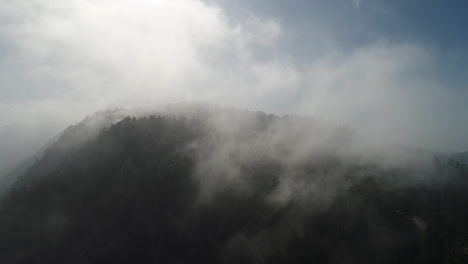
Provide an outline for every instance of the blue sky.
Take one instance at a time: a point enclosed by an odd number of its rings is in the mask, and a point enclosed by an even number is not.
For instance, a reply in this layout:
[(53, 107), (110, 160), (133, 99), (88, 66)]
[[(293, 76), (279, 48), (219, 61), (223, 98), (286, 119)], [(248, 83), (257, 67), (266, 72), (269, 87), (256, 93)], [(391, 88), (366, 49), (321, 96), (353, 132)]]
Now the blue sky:
[(300, 56), (308, 56), (308, 46), (314, 42), (315, 31), (319, 28), (327, 38), (333, 39), (334, 44), (347, 51), (378, 41), (384, 41), (397, 44), (404, 43), (414, 43), (426, 46), (439, 52), (441, 63), (450, 70), (459, 70), (459, 66), (466, 69), (468, 38), (466, 11), (468, 11), (468, 2), (463, 0), (446, 1), (428, 0), (394, 0), (390, 1), (380, 0), (298, 0), (292, 1), (270, 0), (237, 1), (231, 0), (207, 0), (207, 2), (219, 4), (241, 17), (249, 14), (253, 11), (257, 15), (265, 17), (273, 17), (282, 22), (283, 26), (294, 32), (285, 47), (286, 52), (296, 53)]
[(463, 0), (444, 1), (432, 0), (425, 1), (421, 0), (363, 0), (357, 1), (349, 0), (300, 0), (292, 1), (270, 0), (236, 1), (230, 0), (211, 0), (207, 2), (220, 4), (231, 10), (240, 14), (252, 11), (263, 16), (280, 18), (287, 24), (294, 27), (306, 28), (309, 23), (319, 23), (331, 34), (337, 37), (345, 46), (352, 45), (361, 45), (379, 38), (384, 38), (390, 41), (419, 41), (432, 43), (443, 49), (459, 49), (463, 50), (468, 42), (468, 35), (464, 28), (468, 3)]
[(460, 0), (445, 1), (425, 0), (293, 0), (258, 0), (246, 1), (224, 0), (8, 0), (0, 3), (0, 154), (0, 172), (13, 163), (24, 158), (70, 124), (78, 122), (87, 114), (110, 107), (150, 105), (195, 100), (283, 114), (292, 112), (301, 113), (347, 125), (370, 138), (439, 151), (450, 152), (468, 150), (468, 107), (465, 102), (468, 97), (468, 34), (466, 30), (468, 2)]

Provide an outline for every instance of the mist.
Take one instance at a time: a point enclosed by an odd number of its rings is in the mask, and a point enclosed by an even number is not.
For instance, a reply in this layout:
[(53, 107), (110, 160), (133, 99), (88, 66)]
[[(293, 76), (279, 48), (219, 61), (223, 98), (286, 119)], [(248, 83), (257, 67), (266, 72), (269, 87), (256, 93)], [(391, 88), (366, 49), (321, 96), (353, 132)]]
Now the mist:
[(349, 128), (333, 122), (300, 115), (277, 115), (203, 103), (178, 103), (163, 107), (106, 110), (89, 116), (77, 124), (69, 127), (45, 149), (30, 167), (16, 177), (7, 192), (1, 192), (0, 209), (4, 217), (0, 218), (0, 259), (8, 264), (23, 260), (58, 263), (81, 260), (94, 263), (96, 259), (113, 263), (146, 262), (153, 260), (188, 263), (231, 263), (240, 259), (247, 263), (301, 263), (313, 261), (321, 263), (373, 263), (438, 263), (446, 257), (462, 258), (464, 253), (460, 249), (465, 236), (466, 166), (434, 153), (370, 140)]
[(425, 1), (335, 0), (292, 1), (270, 0), (7, 0), (0, 2), (0, 248), (0, 263), (149, 263), (419, 263), (461, 262), (467, 258), (467, 219), (468, 132), (467, 103), (468, 40), (463, 28), (466, 6)]

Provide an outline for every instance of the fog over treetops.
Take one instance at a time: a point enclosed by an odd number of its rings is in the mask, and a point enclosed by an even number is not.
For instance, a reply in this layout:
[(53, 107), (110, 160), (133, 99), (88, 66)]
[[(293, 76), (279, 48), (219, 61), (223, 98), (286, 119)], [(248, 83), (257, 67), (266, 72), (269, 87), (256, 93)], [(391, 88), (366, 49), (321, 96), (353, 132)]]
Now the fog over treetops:
[(468, 36), (465, 31), (467, 3), (461, 0), (448, 3), (432, 0), (292, 0), (5, 0), (0, 2), (0, 263), (402, 263), (464, 263), (468, 255), (468, 136), (468, 88)]
[(32, 166), (19, 174), (3, 194), (0, 209), (0, 260), (4, 263), (143, 263), (154, 262), (177, 263), (395, 263), (444, 263), (462, 263), (466, 258), (462, 250), (467, 236), (468, 166), (452, 159), (419, 150), (371, 144), (348, 128), (328, 122), (297, 115), (279, 116), (211, 105), (193, 103), (172, 105), (159, 110), (133, 111), (118, 109), (99, 112), (70, 127), (36, 159)]

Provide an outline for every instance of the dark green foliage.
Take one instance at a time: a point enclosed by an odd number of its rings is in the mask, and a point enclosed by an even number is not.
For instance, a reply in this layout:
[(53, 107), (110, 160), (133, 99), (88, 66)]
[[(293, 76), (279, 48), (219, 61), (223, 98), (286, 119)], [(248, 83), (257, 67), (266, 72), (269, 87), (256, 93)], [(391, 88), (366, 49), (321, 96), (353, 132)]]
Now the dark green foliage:
[[(240, 165), (244, 184), (222, 186), (208, 201), (200, 200), (200, 177), (195, 177), (197, 154), (189, 145), (209, 138), (209, 132), (201, 120), (150, 116), (138, 119), (128, 117), (104, 130), (93, 140), (65, 154), (50, 149), (28, 172), (3, 200), (0, 209), (0, 263), (270, 263), (463, 263), (463, 254), (456, 252), (468, 233), (467, 168), (455, 162), (444, 163), (436, 160), (433, 179), (423, 183), (416, 183), (409, 179), (410, 172), (375, 168), (374, 164), (343, 165), (343, 161), (327, 154), (320, 158), (320, 162), (302, 164), (298, 167), (306, 181), (340, 170), (344, 171), (342, 180), (345, 184), (337, 186), (337, 192), (327, 204), (319, 208), (307, 201), (291, 199), (283, 203), (272, 203), (271, 196), (279, 185), (285, 169), (282, 161), (267, 156), (245, 161)], [(254, 132), (261, 132), (278, 117), (260, 113)], [(419, 216), (429, 224), (427, 230), (421, 232), (413, 222), (413, 215)], [(243, 137), (251, 137), (246, 132)]]

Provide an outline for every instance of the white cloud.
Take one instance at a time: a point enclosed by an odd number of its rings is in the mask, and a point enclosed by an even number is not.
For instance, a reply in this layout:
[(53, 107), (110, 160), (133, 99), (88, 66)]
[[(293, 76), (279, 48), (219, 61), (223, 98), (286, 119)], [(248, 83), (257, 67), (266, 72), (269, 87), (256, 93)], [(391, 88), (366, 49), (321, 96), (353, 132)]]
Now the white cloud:
[[(234, 20), (226, 10), (195, 0), (94, 0), (25, 0), (0, 2), (0, 47), (8, 47), (6, 59), (0, 62), (0, 75), (7, 80), (0, 88), (2, 93), (14, 95), (14, 102), (0, 94), (0, 129), (28, 127), (43, 124), (48, 130), (35, 140), (43, 142), (46, 133), (51, 137), (63, 127), (80, 119), (86, 114), (111, 106), (191, 100), (199, 100), (278, 112), (299, 111), (334, 120), (384, 135), (383, 131), (400, 130), (392, 135), (406, 139), (431, 128), (432, 121), (427, 119), (427, 111), (435, 111), (432, 102), (441, 99), (443, 108), (451, 100), (433, 77), (420, 72), (429, 71), (434, 55), (432, 51), (418, 45), (374, 44), (346, 53), (330, 48), (317, 47), (328, 52), (314, 56), (305, 66), (287, 52), (278, 53), (276, 48), (283, 40), (286, 29), (276, 20), (251, 15), (244, 21)], [(17, 137), (17, 145), (27, 141)]]
[[(252, 17), (243, 23), (231, 22), (222, 9), (194, 0), (163, 0), (111, 1), (107, 0), (87, 1), (26, 0), (3, 2), (0, 6), (0, 20), (5, 22), (0, 27), (0, 41), (14, 48), (7, 51), (11, 60), (0, 62), (0, 74), (8, 77), (8, 87), (0, 88), (12, 96), (0, 98), (0, 108), (4, 110), (0, 116), (3, 127), (30, 125), (45, 117), (49, 120), (60, 120), (65, 125), (83, 116), (84, 111), (92, 112), (113, 105), (138, 104), (152, 102), (166, 102), (184, 100), (204, 100), (236, 104), (243, 99), (253, 86), (252, 82), (264, 83), (278, 68), (277, 62), (273, 62), (271, 71), (268, 61), (260, 66), (254, 62), (254, 49), (272, 46), (282, 30), (276, 22)], [(15, 103), (9, 101), (9, 97), (16, 97)], [(249, 73), (250, 69), (256, 69), (254, 74)]]
[(234, 24), (228, 21), (225, 13), (217, 7), (210, 6), (198, 1), (183, 0), (169, 1), (165, 0), (159, 1), (140, 0), (136, 1), (79, 1), (75, 0), (61, 1), (44, 1), (28, 0), (30, 4), (26, 11), (12, 1), (8, 9), (19, 10), (17, 16), (24, 16), (21, 21), (8, 26), (6, 35), (17, 49), (16, 59), (27, 69), (20, 73), (28, 78), (36, 78), (46, 83), (39, 84), (43, 90), (51, 89), (50, 86), (59, 85), (66, 88), (65, 96), (72, 96), (82, 100), (95, 100), (97, 96), (107, 96), (106, 102), (148, 99), (186, 99), (199, 96), (199, 89), (205, 89), (216, 78), (212, 74), (223, 74), (216, 68), (222, 63), (224, 72), (230, 71), (237, 75), (245, 73), (243, 69), (252, 63), (252, 53), (255, 48), (271, 45), (278, 37), (281, 30), (278, 24), (271, 20), (262, 20), (253, 16), (242, 24)]
[(455, 149), (463, 139), (459, 135), (456, 139), (446, 137), (448, 131), (443, 131), (444, 127), (450, 126), (450, 114), (459, 115), (454, 112), (448, 112), (447, 109), (457, 104), (456, 96), (464, 96), (464, 92), (452, 93), (436, 77), (436, 66), (437, 60), (434, 51), (419, 45), (404, 44), (398, 45), (391, 45), (383, 43), (377, 43), (366, 47), (362, 47), (349, 54), (334, 53), (312, 63), (304, 73), (305, 79), (306, 93), (302, 99), (301, 111), (353, 126), (360, 132), (380, 140), (385, 140), (436, 149)]

